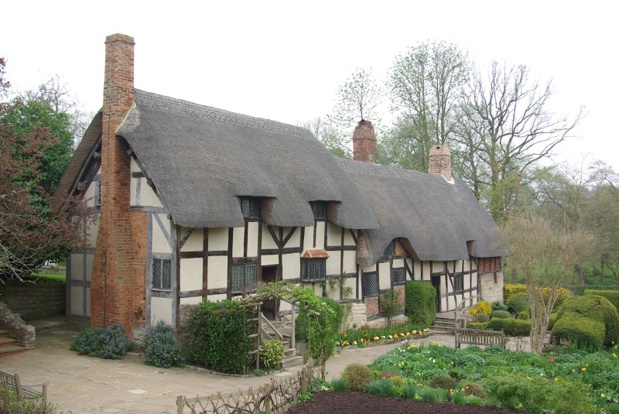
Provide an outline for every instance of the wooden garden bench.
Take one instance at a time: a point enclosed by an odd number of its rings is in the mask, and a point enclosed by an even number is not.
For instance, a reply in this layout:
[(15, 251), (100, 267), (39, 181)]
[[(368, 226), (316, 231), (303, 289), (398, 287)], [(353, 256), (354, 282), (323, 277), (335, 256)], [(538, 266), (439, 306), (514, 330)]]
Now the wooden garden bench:
[(503, 331), (498, 331), (480, 330), (465, 328), (456, 328), (455, 333), (455, 344), (456, 348), (460, 348), (461, 344), (467, 344), (487, 346), (494, 345), (500, 346), (504, 348), (506, 347), (507, 339)]
[[(21, 384), (18, 373), (16, 374), (0, 370), (0, 390), (5, 390), (14, 393), (18, 398), (20, 397), (28, 399), (42, 399), (43, 403), (46, 403), (48, 382), (32, 384)], [(32, 387), (42, 387), (40, 392)]]

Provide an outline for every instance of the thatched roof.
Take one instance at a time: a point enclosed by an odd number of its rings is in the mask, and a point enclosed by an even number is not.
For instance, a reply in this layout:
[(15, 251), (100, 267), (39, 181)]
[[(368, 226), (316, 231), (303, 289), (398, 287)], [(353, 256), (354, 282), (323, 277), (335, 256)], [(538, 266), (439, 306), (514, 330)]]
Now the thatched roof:
[[(414, 254), (421, 260), (455, 260), (476, 257), (494, 257), (506, 254), (493, 221), (464, 182), (448, 183), (442, 176), (336, 158), (306, 129), (268, 120), (246, 116), (142, 91), (135, 89), (135, 105), (116, 134), (124, 137), (144, 167), (176, 224), (191, 228), (222, 227), (237, 227), (245, 225), (238, 198), (244, 196), (262, 197), (263, 202), (262, 218), (268, 224), (291, 227), (310, 226), (315, 223), (309, 201), (330, 201), (327, 214), (330, 221), (344, 228), (364, 230), (369, 246), (369, 256), (357, 258), (360, 265), (371, 265), (378, 260), (389, 243), (395, 238), (407, 239)], [(57, 192), (71, 193), (100, 139), (102, 115), (99, 111), (88, 129), (58, 187)]]
[(379, 259), (385, 249), (394, 238), (407, 238), (418, 259), (438, 261), (468, 259), (470, 255), (476, 257), (493, 257), (505, 255), (506, 251), (497, 231), (497, 226), (463, 181), (455, 180), (453, 184), (446, 181), (442, 176), (397, 168), (349, 160), (339, 160), (340, 164), (354, 180), (370, 204), (379, 224), (379, 228), (366, 230), (370, 253), (369, 257), (361, 259), (360, 265), (371, 265)]
[(322, 144), (306, 129), (268, 120), (246, 116), (142, 91), (135, 90), (135, 106), (117, 133), (125, 138), (146, 169), (176, 223), (186, 227), (236, 227), (244, 225), (238, 197), (253, 196), (271, 199), (263, 210), (263, 218), (266, 223), (279, 226), (312, 226), (314, 221), (309, 201), (332, 201), (328, 219), (341, 227), (367, 229), (379, 227), (371, 209), (354, 183)]

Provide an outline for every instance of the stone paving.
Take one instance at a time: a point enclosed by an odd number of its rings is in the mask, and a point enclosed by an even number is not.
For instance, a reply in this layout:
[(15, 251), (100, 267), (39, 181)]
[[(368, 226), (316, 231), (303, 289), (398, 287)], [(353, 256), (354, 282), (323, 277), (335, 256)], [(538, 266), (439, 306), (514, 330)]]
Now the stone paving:
[[(272, 379), (291, 375), (299, 369), (295, 367), (267, 376), (245, 378), (211, 374), (186, 367), (165, 369), (145, 365), (138, 354), (129, 354), (121, 360), (106, 360), (79, 355), (68, 349), (77, 332), (56, 330), (39, 334), (37, 340), (37, 349), (0, 359), (0, 369), (19, 373), (24, 384), (48, 381), (48, 400), (66, 413), (176, 413), (175, 403), (177, 395), (183, 395), (189, 398), (214, 394), (218, 392), (231, 392), (263, 385)], [(369, 364), (378, 356), (387, 352), (400, 344), (392, 344), (361, 348), (346, 348), (327, 362), (327, 379), (336, 378), (349, 363)], [(447, 346), (454, 346), (453, 336), (441, 334), (415, 340), (415, 343), (440, 343)]]

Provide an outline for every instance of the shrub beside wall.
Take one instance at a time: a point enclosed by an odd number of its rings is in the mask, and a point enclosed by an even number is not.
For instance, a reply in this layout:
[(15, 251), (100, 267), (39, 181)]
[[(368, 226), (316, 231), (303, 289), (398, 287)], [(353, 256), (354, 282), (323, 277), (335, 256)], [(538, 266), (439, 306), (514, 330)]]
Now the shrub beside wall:
[(419, 281), (410, 281), (405, 284), (406, 302), (406, 306), (405, 311), (406, 315), (412, 322), (419, 323), (424, 323), (430, 325), (435, 321), (436, 317), (436, 290), (430, 283)]
[(526, 336), (530, 335), (531, 329), (531, 320), (520, 320), (508, 318), (509, 319), (499, 318), (495, 318), (490, 320), (490, 327), (494, 330), (501, 331), (502, 329), (504, 333), (509, 336)]

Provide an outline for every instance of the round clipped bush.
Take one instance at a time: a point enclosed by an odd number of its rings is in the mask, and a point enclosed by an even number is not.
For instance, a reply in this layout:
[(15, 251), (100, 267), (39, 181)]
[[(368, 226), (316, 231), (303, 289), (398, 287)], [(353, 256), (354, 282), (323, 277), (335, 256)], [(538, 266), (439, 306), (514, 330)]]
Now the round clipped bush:
[(496, 310), (492, 313), (491, 317), (494, 318), (510, 318), (513, 316), (506, 310)]
[(508, 307), (504, 304), (500, 302), (496, 301), (498, 302), (492, 302), (492, 304), (491, 304), (493, 312), (496, 311), (508, 311)]
[(520, 320), (509, 318), (510, 319), (498, 318), (493, 318), (490, 322), (490, 326), (493, 330), (502, 331), (509, 336), (526, 336), (530, 335), (531, 329), (531, 320)]
[(266, 341), (259, 349), (260, 359), (261, 364), (267, 369), (272, 368), (278, 366), (278, 365), (284, 356), (284, 347), (281, 341), (275, 339)]
[(520, 312), (525, 311), (530, 312), (530, 306), (529, 301), (528, 294), (524, 292), (513, 294), (506, 303), (509, 309), (512, 313), (517, 314)]
[(181, 348), (170, 326), (165, 324), (163, 321), (159, 321), (156, 325), (148, 327), (144, 336), (143, 345), (144, 343), (144, 362), (148, 365), (153, 365), (157, 367), (168, 368), (172, 366), (178, 366), (182, 365), (183, 361), (181, 354)]
[(556, 325), (566, 314), (571, 312), (576, 313), (582, 316), (603, 323), (605, 328), (604, 346), (609, 347), (619, 340), (619, 315), (613, 304), (607, 299), (601, 296), (593, 295), (586, 295), (582, 296), (574, 296), (567, 299), (559, 311), (557, 317)]
[(619, 310), (619, 290), (592, 290), (588, 289), (584, 291), (584, 295), (595, 295), (602, 296), (608, 299), (615, 307), (615, 308)]
[(374, 380), (374, 377), (372, 371), (369, 367), (360, 364), (354, 363), (347, 365), (342, 373), (342, 378), (346, 384), (346, 388), (351, 391), (357, 391), (362, 392), (366, 387), (369, 384)]
[(475, 317), (476, 322), (483, 323), (488, 322), (490, 318), (488, 314), (484, 313), (478, 313)]
[(552, 329), (552, 336), (558, 340), (567, 340), (578, 348), (598, 351), (602, 347), (605, 335), (605, 327), (603, 323), (583, 316), (574, 312), (565, 312), (561, 318), (555, 323)]
[(432, 378), (429, 385), (433, 388), (441, 388), (447, 390), (447, 391), (456, 389), (458, 383), (454, 379), (449, 376), (437, 376)]
[(527, 320), (531, 319), (530, 315), (528, 311), (521, 311), (516, 315), (516, 319), (523, 320)]

